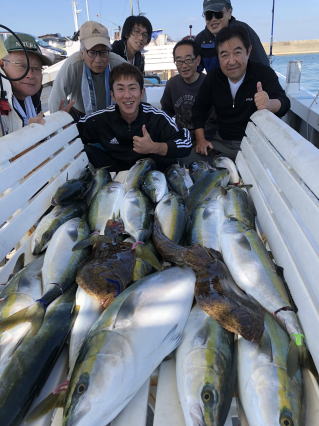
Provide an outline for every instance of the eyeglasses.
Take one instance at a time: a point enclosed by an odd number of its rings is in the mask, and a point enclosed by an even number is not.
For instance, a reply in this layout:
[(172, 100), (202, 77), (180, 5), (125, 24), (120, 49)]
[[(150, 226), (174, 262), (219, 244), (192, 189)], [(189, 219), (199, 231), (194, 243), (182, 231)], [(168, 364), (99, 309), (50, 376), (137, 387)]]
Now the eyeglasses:
[(196, 58), (197, 57), (190, 57), (183, 60), (179, 59), (175, 60), (176, 67), (177, 66), (182, 66), (184, 64), (189, 65), (193, 64)]
[(217, 12), (215, 11), (208, 11), (204, 13), (204, 15), (206, 20), (209, 21), (214, 17), (219, 20), (223, 18), (224, 14), (224, 12), (222, 11)]
[(109, 57), (109, 50), (97, 50), (89, 49), (91, 50), (86, 50), (87, 54), (90, 57), (88, 58), (94, 59), (98, 56), (99, 56), (104, 59)]
[(143, 40), (144, 41), (148, 41), (149, 36), (147, 32), (143, 32), (136, 30), (132, 30), (131, 34), (135, 37), (139, 37), (141, 36)]
[[(9, 63), (13, 64), (16, 68), (17, 70), (21, 71), (21, 75), (26, 72), (26, 71), (28, 68), (27, 64), (22, 63), (14, 61), (9, 60), (7, 59), (3, 59), (3, 61)], [(30, 66), (29, 67), (29, 72), (31, 71), (36, 74), (38, 74), (42, 73), (42, 67)]]

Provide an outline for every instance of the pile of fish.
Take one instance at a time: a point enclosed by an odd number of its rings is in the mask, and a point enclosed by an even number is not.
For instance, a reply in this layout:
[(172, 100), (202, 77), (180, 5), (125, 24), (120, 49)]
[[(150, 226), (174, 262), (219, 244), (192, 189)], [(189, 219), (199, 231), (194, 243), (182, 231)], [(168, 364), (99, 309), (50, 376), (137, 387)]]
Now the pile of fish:
[[(163, 173), (155, 169), (155, 163), (150, 159), (139, 160), (129, 171), (118, 173), (113, 179), (107, 168), (86, 171), (77, 179), (67, 180), (52, 197), (52, 207), (40, 220), (33, 234), (31, 245), (34, 260), (10, 278), (0, 293), (0, 425), (49, 425), (63, 408), (61, 424), (68, 426), (104, 426), (112, 421), (130, 401), (163, 360), (176, 349), (176, 378), (179, 397), (187, 426), (224, 425), (237, 382), (240, 402), (250, 426), (303, 425), (301, 408), (303, 389), (301, 365), (307, 354), (302, 330), (297, 315), (278, 270), (255, 229), (255, 212), (245, 186), (241, 185), (235, 164), (223, 156), (215, 160), (214, 167), (199, 161), (191, 164), (188, 170), (176, 164)], [(65, 346), (68, 353), (68, 367), (58, 371), (56, 361), (65, 356)], [(52, 376), (66, 379), (59, 386)]]

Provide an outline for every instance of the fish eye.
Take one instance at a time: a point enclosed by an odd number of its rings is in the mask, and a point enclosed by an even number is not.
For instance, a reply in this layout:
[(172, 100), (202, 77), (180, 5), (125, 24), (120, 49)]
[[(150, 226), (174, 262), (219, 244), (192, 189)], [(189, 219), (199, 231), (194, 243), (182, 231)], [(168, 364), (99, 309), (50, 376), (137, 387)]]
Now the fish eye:
[(80, 383), (77, 388), (77, 394), (81, 395), (82, 394), (86, 391), (86, 385), (82, 383)]
[(205, 386), (202, 391), (201, 396), (203, 403), (207, 405), (207, 404), (211, 405), (215, 403), (217, 400), (217, 394), (216, 396), (214, 390), (209, 387), (210, 386)]
[(280, 420), (280, 426), (294, 426), (294, 422), (293, 421), (290, 417), (286, 416), (283, 416)]

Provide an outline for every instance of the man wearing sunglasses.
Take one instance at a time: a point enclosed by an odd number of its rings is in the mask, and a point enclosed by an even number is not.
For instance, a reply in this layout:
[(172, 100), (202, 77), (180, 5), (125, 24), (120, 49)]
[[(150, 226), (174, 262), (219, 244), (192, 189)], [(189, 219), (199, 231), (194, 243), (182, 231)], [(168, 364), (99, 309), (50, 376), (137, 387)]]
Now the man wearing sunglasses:
[(207, 72), (219, 66), (215, 42), (216, 36), (222, 28), (236, 24), (243, 26), (248, 32), (251, 41), (252, 49), (250, 57), (252, 61), (261, 63), (265, 65), (269, 65), (269, 60), (258, 36), (252, 28), (244, 22), (238, 21), (232, 16), (232, 6), (230, 0), (203, 0), (203, 15), (205, 19), (206, 25), (205, 29), (198, 34), (195, 39), (196, 43), (201, 47), (201, 55), (202, 59), (199, 70), (205, 69)]
[(99, 23), (94, 21), (88, 21), (80, 27), (79, 40), (80, 38), (80, 51), (75, 53), (65, 60), (64, 64), (59, 71), (53, 85), (49, 99), (49, 108), (51, 112), (58, 111), (63, 105), (67, 105), (67, 109), (71, 108), (69, 112), (76, 121), (82, 116), (105, 108), (111, 104), (111, 95), (109, 87), (109, 75), (111, 70), (116, 66), (126, 61), (118, 55), (112, 52), (108, 31), (106, 27)]

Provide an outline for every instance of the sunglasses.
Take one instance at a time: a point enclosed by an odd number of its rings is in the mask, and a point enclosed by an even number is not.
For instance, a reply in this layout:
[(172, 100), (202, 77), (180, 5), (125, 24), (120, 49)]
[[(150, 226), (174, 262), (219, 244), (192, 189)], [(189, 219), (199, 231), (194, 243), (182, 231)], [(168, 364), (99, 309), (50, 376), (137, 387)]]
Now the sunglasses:
[(208, 11), (204, 13), (204, 15), (206, 20), (209, 21), (214, 17), (219, 20), (220, 19), (222, 19), (224, 15), (224, 12), (222, 11), (217, 12), (213, 11)]

